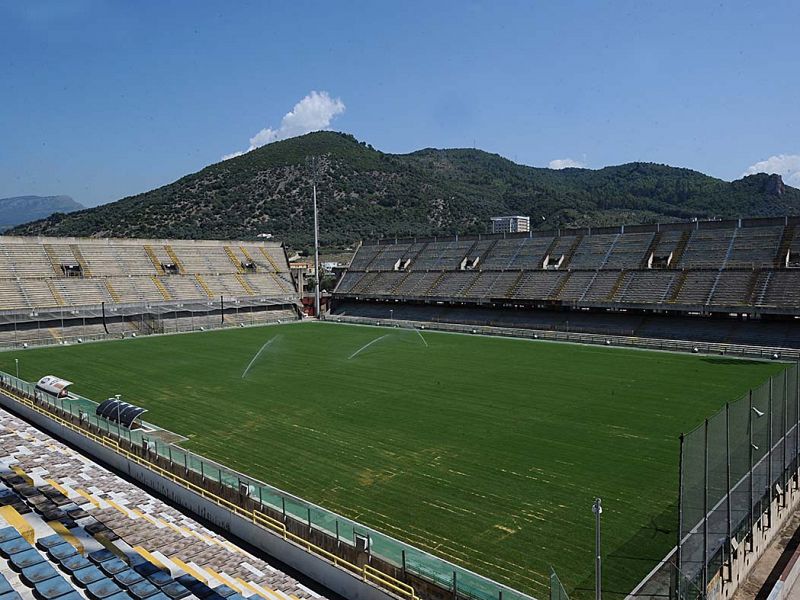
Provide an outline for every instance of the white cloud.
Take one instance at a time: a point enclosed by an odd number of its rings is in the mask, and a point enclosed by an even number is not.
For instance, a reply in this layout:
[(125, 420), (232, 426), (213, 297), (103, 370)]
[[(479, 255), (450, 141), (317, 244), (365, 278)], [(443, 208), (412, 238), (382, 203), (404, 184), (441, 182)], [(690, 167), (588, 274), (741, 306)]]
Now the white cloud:
[(329, 126), (334, 117), (344, 112), (346, 108), (340, 98), (331, 98), (327, 91), (312, 91), (295, 104), (292, 110), (284, 115), (278, 128), (274, 129), (270, 127), (263, 128), (250, 139), (248, 149), (244, 151), (238, 151), (222, 156), (223, 161), (240, 155), (259, 147), (272, 142), (302, 135), (310, 132), (325, 129)]
[(742, 176), (750, 175), (758, 173), (779, 174), (781, 175), (785, 183), (791, 186), (800, 188), (800, 155), (796, 154), (781, 154), (774, 155), (765, 160), (756, 163), (748, 167)]
[(586, 168), (585, 163), (569, 158), (565, 158), (563, 159), (557, 159), (551, 160), (548, 164), (548, 168), (558, 170), (568, 168)]

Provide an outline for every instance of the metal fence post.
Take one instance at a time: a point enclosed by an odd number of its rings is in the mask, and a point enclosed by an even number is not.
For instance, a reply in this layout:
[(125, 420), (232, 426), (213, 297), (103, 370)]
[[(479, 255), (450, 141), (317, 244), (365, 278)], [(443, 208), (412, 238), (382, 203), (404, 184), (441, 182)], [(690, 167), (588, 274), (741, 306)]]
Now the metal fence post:
[(704, 490), (703, 505), (703, 550), (702, 555), (703, 559), (702, 574), (702, 589), (705, 590), (708, 582), (708, 489), (708, 478), (709, 474), (708, 461), (708, 436), (709, 422), (706, 418), (704, 426), (704, 462), (703, 471), (704, 481), (703, 486)]
[(726, 466), (726, 529), (726, 536), (727, 540), (725, 552), (728, 552), (732, 535), (732, 518), (731, 495), (731, 468), (730, 445), (729, 420), (730, 414), (730, 403), (726, 403), (725, 410), (725, 418), (726, 432), (725, 436)]
[(788, 471), (786, 462), (787, 458), (788, 408), (788, 369), (784, 371), (784, 397), (783, 406), (784, 410), (783, 415), (782, 430), (783, 446), (782, 467), (782, 492), (781, 505), (785, 507), (786, 491), (788, 486), (787, 475)]
[(800, 483), (800, 478), (797, 473), (799, 465), (798, 462), (798, 457), (800, 457), (800, 361), (795, 366), (795, 384), (796, 406), (795, 440), (795, 451), (793, 464), (794, 472), (795, 490), (797, 490)]
[(754, 525), (753, 502), (754, 485), (753, 484), (753, 449), (753, 413), (752, 390), (749, 390), (749, 407), (748, 411), (749, 427), (749, 481), (748, 485), (749, 495), (748, 502), (749, 516), (748, 529), (749, 551), (753, 549), (752, 529)]
[(768, 471), (767, 480), (767, 528), (772, 527), (771, 510), (773, 476), (772, 469), (772, 451), (773, 441), (772, 437), (773, 421), (773, 378), (769, 378), (769, 392), (768, 415), (768, 444), (767, 467)]
[(684, 441), (685, 437), (682, 432), (679, 438), (679, 469), (678, 492), (678, 525), (677, 532), (676, 561), (677, 569), (675, 574), (676, 582), (676, 590), (679, 586), (679, 574), (682, 564), (682, 546), (683, 524), (683, 472), (684, 450)]

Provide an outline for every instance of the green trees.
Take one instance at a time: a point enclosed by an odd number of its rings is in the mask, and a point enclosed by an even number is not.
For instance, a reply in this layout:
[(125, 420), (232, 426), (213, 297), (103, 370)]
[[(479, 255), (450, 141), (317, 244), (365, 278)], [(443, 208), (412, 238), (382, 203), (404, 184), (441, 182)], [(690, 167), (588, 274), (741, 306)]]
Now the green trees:
[(144, 237), (254, 238), (258, 233), (270, 233), (294, 248), (307, 246), (313, 241), (310, 173), (305, 163), (308, 156), (319, 156), (320, 167), (317, 179), (321, 243), (342, 248), (364, 238), (465, 234), (487, 232), (490, 216), (511, 213), (529, 215), (535, 227), (597, 226), (701, 218), (800, 214), (800, 190), (776, 187), (774, 178), (761, 173), (730, 183), (690, 170), (649, 163), (633, 163), (595, 170), (581, 169), (552, 170), (518, 165), (500, 156), (473, 149), (426, 149), (403, 155), (385, 154), (345, 133), (319, 132), (270, 144), (233, 159), (217, 163), (166, 186), (104, 206), (65, 215), (60, 214), (13, 229), (14, 234), (139, 236)]

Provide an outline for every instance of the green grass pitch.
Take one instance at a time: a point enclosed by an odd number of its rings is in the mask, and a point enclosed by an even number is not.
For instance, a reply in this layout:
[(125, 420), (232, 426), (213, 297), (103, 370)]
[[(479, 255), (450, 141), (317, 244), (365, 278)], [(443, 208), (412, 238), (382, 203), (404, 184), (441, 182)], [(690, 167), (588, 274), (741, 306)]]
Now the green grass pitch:
[[(188, 437), (186, 447), (539, 598), (546, 598), (548, 566), (553, 565), (575, 598), (593, 594), (594, 497), (603, 497), (605, 594), (624, 596), (675, 544), (678, 435), (782, 368), (779, 364), (644, 351), (427, 332), (423, 338), (409, 330), (317, 323), (305, 323), (137, 339), (0, 353), (0, 369), (12, 372), (17, 357), (25, 380), (52, 373), (75, 381), (74, 390), (98, 401), (114, 393), (149, 410), (147, 420)], [(268, 340), (268, 344), (242, 378), (245, 368)]]

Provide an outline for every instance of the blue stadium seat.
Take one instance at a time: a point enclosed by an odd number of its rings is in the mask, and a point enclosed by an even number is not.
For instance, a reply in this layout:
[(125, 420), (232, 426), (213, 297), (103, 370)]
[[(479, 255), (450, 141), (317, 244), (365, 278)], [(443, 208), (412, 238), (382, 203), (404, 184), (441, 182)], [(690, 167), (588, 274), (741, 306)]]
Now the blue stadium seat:
[(181, 584), (177, 582), (172, 582), (162, 587), (162, 592), (167, 596), (173, 600), (179, 600), (186, 597), (192, 593), (188, 589)]
[(36, 542), (36, 546), (40, 549), (45, 551), (50, 548), (65, 543), (64, 538), (57, 534), (52, 535), (40, 538)]
[(148, 598), (147, 600), (170, 600), (170, 598), (162, 592), (158, 592), (157, 594)]
[(47, 554), (56, 561), (59, 562), (78, 553), (75, 547), (68, 543), (64, 542), (64, 543), (51, 547), (47, 550)]
[(118, 558), (116, 558), (100, 563), (100, 568), (108, 575), (112, 576), (123, 571), (127, 570), (129, 567), (125, 562)]
[(85, 557), (78, 555), (74, 555), (64, 559), (63, 561), (60, 561), (60, 566), (69, 573), (70, 573), (95, 565)]
[(104, 562), (112, 560), (117, 556), (107, 549), (103, 549), (99, 550), (89, 553), (88, 558), (96, 564), (100, 564)]
[(102, 573), (98, 567), (92, 565), (79, 570), (74, 571), (72, 574), (74, 581), (83, 587), (85, 587), (92, 583), (104, 579), (108, 579), (105, 574)]
[(220, 596), (224, 598), (227, 598), (236, 594), (235, 590), (226, 585), (217, 586), (213, 591)]
[(47, 563), (43, 562), (22, 569), (21, 578), (24, 582), (34, 585), (60, 576), (53, 566)]
[(158, 571), (147, 576), (147, 579), (153, 584), (159, 587), (166, 585), (172, 582), (173, 580), (172, 576), (168, 573), (159, 570)]
[(15, 554), (11, 555), (9, 559), (10, 565), (13, 569), (19, 571), (37, 564), (45, 563), (45, 559), (35, 550), (29, 547), (29, 549)]
[(14, 591), (11, 591), (6, 593), (0, 594), (0, 600), (22, 600), (22, 598), (18, 593)]
[(109, 579), (104, 579), (88, 585), (86, 589), (89, 596), (94, 600), (104, 600), (122, 591), (116, 583)]
[(201, 600), (205, 600), (209, 598), (216, 600), (223, 597), (213, 591), (211, 588), (201, 581), (199, 581), (187, 573), (186, 575), (182, 575), (175, 580), (187, 589), (198, 598)]
[(21, 536), (15, 528), (11, 527), (7, 527), (0, 529), (0, 544), (17, 538), (21, 538)]
[(124, 588), (127, 588), (139, 582), (144, 581), (144, 577), (132, 569), (129, 568), (114, 575), (114, 580)]
[(20, 536), (16, 537), (4, 542), (0, 543), (0, 554), (6, 557), (28, 550), (32, 550), (31, 545)]
[(145, 600), (159, 593), (159, 588), (148, 581), (143, 580), (128, 587), (128, 592), (135, 600)]
[[(57, 597), (57, 600), (84, 600), (82, 596), (76, 591), (71, 591), (63, 595)], [(0, 600), (4, 600), (1, 597)]]
[(147, 561), (145, 561), (133, 566), (134, 570), (146, 578), (147, 578), (151, 575), (158, 573), (163, 573), (162, 569), (151, 563)]
[(13, 591), (13, 589), (11, 585), (4, 576), (0, 573), (0, 595)]
[(57, 575), (56, 577), (36, 584), (34, 589), (37, 596), (44, 600), (51, 600), (60, 599), (74, 591), (74, 588), (65, 580), (61, 577)]

